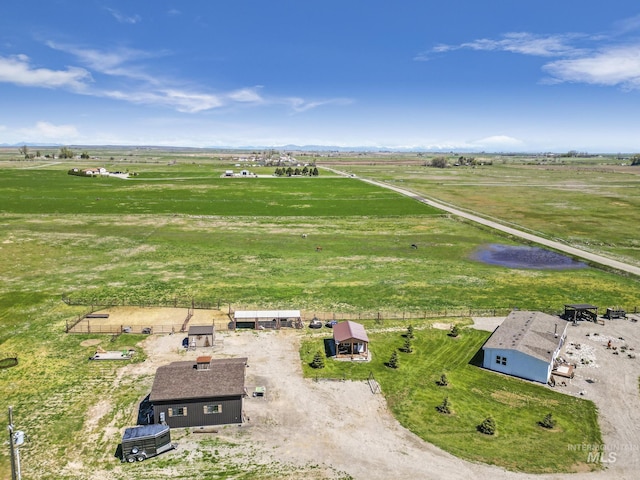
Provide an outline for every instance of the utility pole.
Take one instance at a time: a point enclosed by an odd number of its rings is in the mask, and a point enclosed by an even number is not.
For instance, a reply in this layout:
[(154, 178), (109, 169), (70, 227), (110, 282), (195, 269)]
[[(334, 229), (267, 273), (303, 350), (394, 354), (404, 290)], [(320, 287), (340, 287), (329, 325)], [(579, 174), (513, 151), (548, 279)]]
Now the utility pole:
[(9, 422), (8, 428), (9, 432), (10, 457), (11, 461), (11, 474), (12, 472), (11, 480), (21, 480), (21, 474), (19, 452), (17, 446), (24, 444), (24, 432), (20, 431), (14, 432), (13, 417), (13, 407), (10, 406), (8, 410)]
[(13, 424), (13, 408), (11, 405), (8, 410), (9, 423), (8, 427), (9, 433), (10, 457), (11, 461), (11, 474), (12, 472), (11, 480), (17, 480), (16, 473), (16, 467), (15, 450), (13, 430), (14, 429)]

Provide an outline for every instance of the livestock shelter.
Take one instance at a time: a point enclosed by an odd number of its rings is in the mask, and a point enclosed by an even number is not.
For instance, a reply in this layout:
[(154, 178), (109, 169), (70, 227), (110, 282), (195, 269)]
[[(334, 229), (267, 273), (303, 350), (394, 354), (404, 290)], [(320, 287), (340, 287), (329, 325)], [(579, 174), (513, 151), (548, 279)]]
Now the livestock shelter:
[(247, 358), (214, 359), (203, 356), (194, 361), (181, 361), (162, 366), (157, 369), (149, 399), (153, 406), (154, 423), (164, 423), (173, 428), (191, 427), (243, 423), (243, 399), (246, 394), (245, 387), (245, 374)]
[(340, 322), (333, 326), (333, 338), (336, 348), (335, 352), (337, 357), (368, 358), (368, 346), (369, 340), (363, 325), (350, 321)]
[(556, 359), (565, 340), (568, 323), (562, 318), (535, 311), (512, 311), (482, 347), (484, 353), (483, 367), (498, 372), (538, 382), (545, 383), (549, 381)]
[(578, 321), (588, 321), (597, 322), (598, 311), (598, 307), (594, 305), (588, 304), (569, 304), (565, 306), (565, 312), (564, 310), (563, 318), (567, 320), (573, 321), (574, 325)]
[(289, 327), (302, 328), (302, 322), (301, 314), (299, 310), (255, 310), (250, 311), (235, 311), (233, 314), (233, 325), (235, 329), (243, 328), (258, 329), (279, 329), (283, 327)]
[(193, 348), (198, 347), (209, 347), (213, 346), (214, 342), (214, 325), (190, 325), (188, 331), (188, 341), (189, 347)]

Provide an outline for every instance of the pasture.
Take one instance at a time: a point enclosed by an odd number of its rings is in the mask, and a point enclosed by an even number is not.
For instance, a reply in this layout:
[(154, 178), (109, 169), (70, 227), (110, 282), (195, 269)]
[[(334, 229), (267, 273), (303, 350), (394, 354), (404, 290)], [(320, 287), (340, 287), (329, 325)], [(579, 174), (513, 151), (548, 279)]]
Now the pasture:
[[(407, 311), (419, 316), (424, 310), (450, 308), (509, 308), (561, 310), (564, 303), (593, 303), (602, 307), (621, 305), (628, 308), (640, 304), (637, 279), (622, 277), (593, 268), (557, 271), (517, 270), (482, 264), (469, 258), (484, 243), (516, 243), (512, 240), (443, 215), (419, 203), (349, 178), (333, 178), (321, 171), (320, 178), (220, 179), (220, 174), (236, 162), (212, 154), (207, 158), (190, 153), (166, 152), (152, 160), (145, 151), (108, 166), (110, 160), (71, 161), (63, 163), (8, 161), (0, 163), (0, 352), (19, 352), (19, 365), (0, 371), (0, 394), (14, 409), (14, 422), (31, 437), (30, 453), (23, 458), (23, 472), (45, 478), (76, 478), (72, 469), (60, 474), (68, 456), (75, 452), (74, 434), (78, 433), (110, 381), (116, 377), (118, 365), (87, 365), (90, 350), (80, 345), (87, 337), (64, 335), (64, 324), (87, 308), (68, 306), (60, 301), (64, 294), (99, 302), (115, 300), (146, 304), (180, 298), (272, 308), (297, 308), (313, 312)], [(106, 427), (121, 428), (131, 422), (136, 402), (146, 394), (145, 383), (128, 380), (111, 394), (117, 409), (95, 420)], [(140, 173), (132, 180), (72, 177), (65, 172), (73, 166), (84, 167), (97, 165)], [(6, 478), (9, 466), (7, 451), (0, 451), (0, 476)], [(119, 337), (113, 348), (131, 346), (143, 337)], [(462, 188), (456, 202), (465, 203), (475, 190)], [(77, 453), (90, 463), (92, 455), (88, 447)], [(397, 180), (414, 181), (410, 175), (393, 174)], [(597, 232), (611, 224), (602, 223)], [(436, 196), (436, 188), (426, 193)]]

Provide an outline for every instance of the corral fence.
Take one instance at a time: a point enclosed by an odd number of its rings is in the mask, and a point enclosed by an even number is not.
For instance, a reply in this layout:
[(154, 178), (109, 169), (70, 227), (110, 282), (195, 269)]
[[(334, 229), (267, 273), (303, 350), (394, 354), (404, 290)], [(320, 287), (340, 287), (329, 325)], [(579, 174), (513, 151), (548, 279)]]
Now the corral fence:
[[(233, 312), (255, 310), (289, 310), (291, 306), (279, 307), (259, 305), (234, 304), (221, 300), (197, 300), (193, 298), (175, 298), (166, 300), (132, 301), (128, 299), (103, 299), (63, 296), (62, 300), (69, 306), (87, 306), (87, 312), (79, 316), (74, 320), (66, 322), (66, 333), (103, 333), (108, 334), (131, 333), (150, 333), (142, 330), (149, 327), (144, 325), (108, 325), (90, 321), (95, 312), (103, 309), (123, 306), (130, 307), (178, 308), (215, 310), (224, 311), (229, 317), (229, 321), (233, 320)], [(324, 323), (335, 321), (373, 321), (381, 325), (386, 321), (399, 321), (422, 320), (440, 318), (497, 317), (505, 316), (518, 307), (500, 307), (479, 309), (466, 307), (398, 311), (387, 310), (348, 312), (301, 311), (301, 318), (304, 323), (314, 320), (319, 320)], [(179, 332), (183, 326), (182, 322), (177, 324), (153, 325), (151, 333), (158, 334)], [(551, 315), (563, 315), (564, 309), (535, 309)], [(216, 330), (225, 330), (231, 327), (230, 322), (215, 321)], [(633, 314), (640, 314), (640, 305), (629, 308), (615, 307)]]

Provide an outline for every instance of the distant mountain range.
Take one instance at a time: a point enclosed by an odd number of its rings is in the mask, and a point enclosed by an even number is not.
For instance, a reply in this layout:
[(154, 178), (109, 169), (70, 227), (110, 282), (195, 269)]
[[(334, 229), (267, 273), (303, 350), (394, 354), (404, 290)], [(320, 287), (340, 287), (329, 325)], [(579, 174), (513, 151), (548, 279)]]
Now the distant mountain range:
[(93, 148), (106, 149), (138, 149), (161, 150), (210, 150), (253, 151), (276, 150), (280, 151), (327, 152), (377, 152), (381, 153), (386, 152), (396, 152), (400, 153), (417, 152), (472, 152), (475, 150), (469, 149), (431, 148), (411, 148), (360, 146), (347, 147), (339, 146), (317, 145), (268, 145), (226, 146), (188, 147), (172, 146), (136, 145), (68, 145), (53, 143), (42, 143), (21, 142), (13, 144), (1, 143), (0, 148), (19, 148), (25, 145), (30, 148), (60, 148), (64, 146), (73, 149), (89, 149)]

